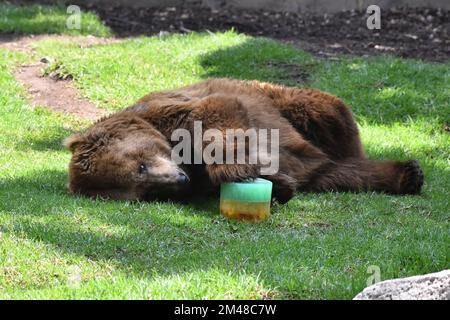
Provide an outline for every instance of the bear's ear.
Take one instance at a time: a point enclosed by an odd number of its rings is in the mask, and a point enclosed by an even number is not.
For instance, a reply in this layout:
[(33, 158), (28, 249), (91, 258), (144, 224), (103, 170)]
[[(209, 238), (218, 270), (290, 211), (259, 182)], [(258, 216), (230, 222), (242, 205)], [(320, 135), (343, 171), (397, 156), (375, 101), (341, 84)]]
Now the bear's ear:
[(63, 145), (73, 153), (77, 147), (79, 145), (85, 142), (85, 138), (80, 134), (75, 134), (67, 138), (63, 141)]

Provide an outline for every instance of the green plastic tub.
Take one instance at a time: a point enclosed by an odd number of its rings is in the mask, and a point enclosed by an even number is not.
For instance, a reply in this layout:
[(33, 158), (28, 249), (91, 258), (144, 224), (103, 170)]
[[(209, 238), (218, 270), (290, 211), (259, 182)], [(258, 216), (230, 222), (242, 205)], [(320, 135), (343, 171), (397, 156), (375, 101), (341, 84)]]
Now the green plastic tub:
[(234, 183), (225, 183), (221, 185), (220, 198), (220, 210), (222, 215), (229, 218), (234, 218), (242, 220), (257, 221), (261, 221), (267, 219), (270, 215), (270, 208), (272, 193), (272, 182), (261, 178), (258, 178), (253, 181)]

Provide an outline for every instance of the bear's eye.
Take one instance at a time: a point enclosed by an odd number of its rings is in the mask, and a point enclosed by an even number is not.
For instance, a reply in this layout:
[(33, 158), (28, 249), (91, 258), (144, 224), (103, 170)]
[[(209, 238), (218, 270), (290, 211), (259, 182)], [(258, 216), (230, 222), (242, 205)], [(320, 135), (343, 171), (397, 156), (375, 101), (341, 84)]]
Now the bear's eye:
[(147, 167), (146, 165), (142, 163), (142, 164), (139, 165), (139, 169), (138, 170), (139, 174), (143, 174), (147, 172)]

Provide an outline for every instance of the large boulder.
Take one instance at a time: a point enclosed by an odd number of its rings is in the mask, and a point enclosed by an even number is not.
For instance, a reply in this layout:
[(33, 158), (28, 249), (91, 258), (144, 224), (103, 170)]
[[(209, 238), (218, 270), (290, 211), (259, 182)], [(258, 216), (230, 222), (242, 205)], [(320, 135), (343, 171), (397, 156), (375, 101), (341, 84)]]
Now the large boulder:
[(383, 281), (366, 288), (353, 299), (356, 300), (450, 300), (450, 270), (445, 270), (440, 272), (417, 276)]

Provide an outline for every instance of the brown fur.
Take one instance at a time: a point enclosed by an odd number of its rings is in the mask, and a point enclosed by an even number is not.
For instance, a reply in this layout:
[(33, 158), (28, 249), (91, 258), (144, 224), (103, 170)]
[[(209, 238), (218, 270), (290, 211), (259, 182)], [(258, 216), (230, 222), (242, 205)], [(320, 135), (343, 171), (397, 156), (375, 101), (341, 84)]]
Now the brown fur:
[[(315, 89), (304, 89), (284, 87), (255, 81), (243, 81), (224, 79), (211, 79), (184, 88), (148, 94), (130, 107), (98, 122), (85, 132), (68, 138), (65, 143), (73, 153), (70, 169), (70, 191), (92, 196), (99, 196), (117, 199), (149, 199), (161, 197), (187, 197), (186, 189), (180, 188), (177, 178), (184, 174), (190, 177), (189, 191), (195, 191), (211, 189), (223, 182), (236, 181), (258, 177), (259, 165), (243, 164), (228, 165), (220, 164), (208, 164), (178, 167), (170, 162), (171, 136), (174, 129), (183, 128), (192, 131), (194, 120), (202, 120), (204, 130), (211, 128), (220, 129), (276, 128), (280, 130), (280, 168), (277, 174), (264, 177), (274, 182), (274, 196), (281, 202), (287, 202), (297, 191), (382, 191), (395, 194), (415, 194), (420, 192), (423, 182), (423, 175), (417, 161), (386, 161), (368, 160), (365, 156), (361, 145), (357, 126), (348, 107), (338, 98)], [(148, 169), (143, 173), (137, 169), (144, 163)]]

